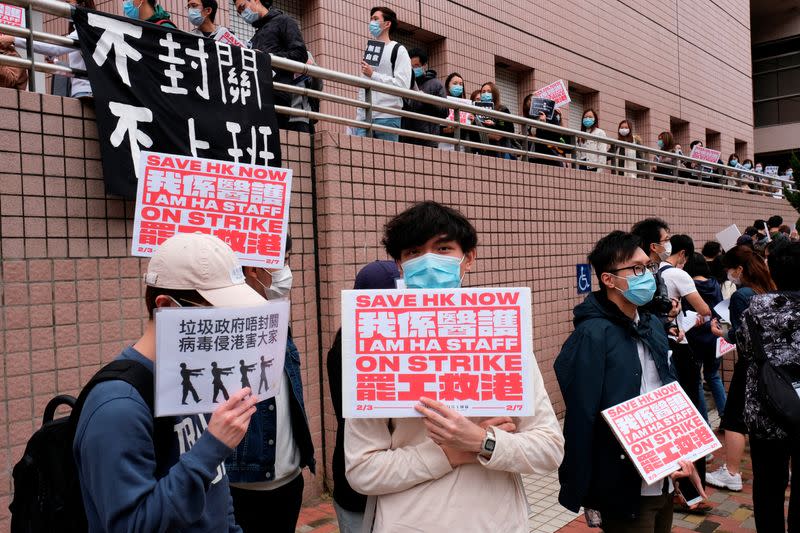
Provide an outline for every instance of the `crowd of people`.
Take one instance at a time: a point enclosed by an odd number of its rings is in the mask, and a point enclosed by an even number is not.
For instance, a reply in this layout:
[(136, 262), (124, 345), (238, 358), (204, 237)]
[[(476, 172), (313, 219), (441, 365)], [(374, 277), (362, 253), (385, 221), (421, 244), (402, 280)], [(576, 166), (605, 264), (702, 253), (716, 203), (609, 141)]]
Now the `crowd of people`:
[[(507, 120), (481, 115), (477, 109), (458, 112), (444, 104), (436, 105), (373, 91), (372, 103), (390, 110), (407, 111), (431, 117), (434, 121), (402, 117), (389, 111), (371, 112), (371, 125), (392, 130), (372, 129), (371, 134), (375, 138), (513, 159), (518, 157), (507, 151), (477, 148), (401, 134), (398, 130), (453, 138), (457, 131), (461, 140), (513, 150), (533, 152), (528, 159), (538, 163), (636, 177), (648, 172), (690, 180), (737, 185), (744, 189), (775, 193), (776, 177), (764, 174), (765, 166), (734, 153), (729, 155), (726, 169), (704, 167), (701, 161), (688, 161), (676, 158), (685, 154), (671, 131), (659, 133), (655, 148), (675, 155), (657, 155), (635, 148), (531, 126), (518, 126), (511, 117)], [(436, 71), (430, 68), (427, 51), (420, 48), (409, 49), (391, 38), (399, 25), (396, 13), (388, 7), (375, 7), (370, 10), (369, 38), (385, 44), (377, 66), (362, 60), (360, 74), (373, 81), (442, 98), (466, 99), (478, 106), (511, 115), (509, 107), (502, 102), (498, 86), (490, 80), (468, 93), (464, 78), (457, 72), (449, 73), (441, 82)], [(266, 53), (304, 63), (315, 64), (297, 24), (291, 17), (272, 7), (272, 0), (235, 0), (236, 13), (256, 30), (248, 46)], [(218, 5), (216, 0), (188, 0), (186, 14), (193, 33), (217, 40), (233, 32), (215, 23)], [(156, 0), (124, 0), (123, 12), (128, 17), (175, 29), (171, 16)], [(34, 41), (34, 52), (44, 54), (50, 63), (65, 54), (70, 68), (86, 70), (80, 50)], [(319, 110), (318, 99), (277, 91), (275, 104), (307, 111)], [(320, 91), (323, 87), (321, 80), (275, 68), (275, 81)], [(22, 67), (2, 66), (0, 70), (0, 86), (25, 89), (29, 73)], [(521, 117), (562, 127), (563, 115), (557, 109), (550, 118), (545, 113), (531, 114), (533, 94), (527, 94), (523, 100)], [(591, 108), (583, 111), (579, 130), (599, 138), (612, 138), (601, 128), (598, 112)], [(641, 132), (635, 131), (633, 120), (624, 119), (618, 125), (615, 139), (644, 147)], [(89, 80), (77, 78), (65, 78), (69, 86), (65, 94), (87, 101), (93, 99)], [(312, 121), (305, 117), (279, 114), (279, 128), (304, 132), (311, 132)], [(0, 35), (0, 53), (19, 56), (17, 49), (26, 49), (26, 39)], [(463, 113), (464, 123), (482, 127), (498, 133), (463, 129), (436, 122), (451, 117), (459, 118)], [(94, 0), (67, 0), (74, 5), (95, 10)], [(366, 109), (358, 108), (356, 114), (359, 121), (367, 121)], [(350, 133), (361, 136), (368, 135), (365, 128), (353, 128)], [(515, 133), (536, 139), (525, 141), (508, 135)], [(792, 168), (781, 169), (786, 178), (792, 179)], [(692, 140), (690, 150), (704, 143), (699, 140)], [(365, 101), (365, 90), (359, 89), (358, 98)], [(69, 38), (78, 39), (71, 24)], [(742, 171), (751, 171), (761, 175), (753, 176)], [(726, 165), (720, 158), (716, 164)]]

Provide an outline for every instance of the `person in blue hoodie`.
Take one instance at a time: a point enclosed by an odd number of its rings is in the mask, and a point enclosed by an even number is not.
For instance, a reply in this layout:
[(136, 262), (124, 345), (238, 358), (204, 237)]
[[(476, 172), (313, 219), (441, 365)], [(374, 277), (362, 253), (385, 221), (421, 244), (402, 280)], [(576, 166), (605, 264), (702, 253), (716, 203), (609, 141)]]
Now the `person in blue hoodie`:
[[(222, 463), (244, 436), (258, 398), (245, 388), (233, 394), (210, 415), (197, 415), (155, 419), (145, 400), (133, 386), (118, 379), (98, 383), (88, 395), (77, 424), (73, 450), (89, 532), (144, 532), (167, 531), (198, 532), (242, 532), (235, 522), (227, 476)], [(124, 349), (116, 359), (134, 361), (152, 373), (156, 356), (154, 309), (181, 306), (253, 306), (265, 301), (246, 285), (238, 260), (230, 247), (216, 237), (197, 233), (176, 235), (162, 243), (150, 261), (146, 275), (145, 301), (149, 316), (143, 335), (135, 344)], [(158, 432), (165, 420), (169, 423), (166, 431)]]
[(673, 478), (690, 476), (695, 486), (701, 483), (692, 463), (682, 462), (680, 471), (663, 481), (648, 486), (642, 479), (602, 416), (601, 411), (677, 380), (675, 370), (670, 360), (668, 339), (660, 319), (641, 308), (652, 299), (656, 289), (655, 272), (657, 267), (640, 246), (640, 238), (630, 233), (615, 231), (599, 240), (588, 257), (601, 286), (574, 309), (574, 331), (564, 344), (553, 366), (566, 408), (564, 425), (565, 455), (559, 470), (560, 489), (559, 503), (575, 513), (582, 507), (591, 511), (587, 515), (594, 521), (599, 517), (605, 532), (638, 531), (667, 532), (671, 530), (673, 507)]

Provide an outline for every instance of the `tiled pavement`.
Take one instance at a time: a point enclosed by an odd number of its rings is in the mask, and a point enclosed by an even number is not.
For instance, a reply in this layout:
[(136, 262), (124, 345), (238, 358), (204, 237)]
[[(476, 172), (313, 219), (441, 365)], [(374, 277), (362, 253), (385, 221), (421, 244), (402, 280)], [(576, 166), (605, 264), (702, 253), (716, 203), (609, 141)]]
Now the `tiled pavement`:
[[(699, 532), (706, 533), (753, 533), (755, 529), (752, 510), (752, 474), (749, 454), (746, 454), (742, 467), (744, 486), (742, 491), (737, 493), (707, 487), (708, 502), (713, 508), (706, 516), (698, 516), (679, 513), (674, 514), (673, 529), (675, 533)], [(583, 516), (579, 516), (566, 510), (557, 503), (558, 486), (557, 475), (554, 473), (547, 476), (523, 476), (523, 481), (531, 508), (529, 523), (531, 533), (590, 533), (600, 531), (586, 526)], [(329, 533), (338, 532), (335, 514), (329, 497), (324, 497), (303, 507), (297, 529), (297, 533)], [(721, 466), (723, 453), (718, 452), (713, 462), (709, 464), (709, 472)], [(718, 427), (717, 413), (711, 412), (712, 427)]]

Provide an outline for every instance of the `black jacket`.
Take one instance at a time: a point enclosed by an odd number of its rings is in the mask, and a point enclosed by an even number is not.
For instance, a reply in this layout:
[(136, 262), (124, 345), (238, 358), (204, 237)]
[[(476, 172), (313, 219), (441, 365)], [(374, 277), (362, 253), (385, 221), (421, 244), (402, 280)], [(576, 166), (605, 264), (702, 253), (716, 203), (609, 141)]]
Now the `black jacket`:
[(591, 294), (573, 310), (575, 330), (564, 344), (554, 364), (555, 373), (566, 405), (564, 429), (565, 441), (565, 457), (559, 469), (560, 490), (559, 503), (576, 513), (581, 506), (598, 510), (602, 515), (631, 519), (638, 515), (642, 479), (601, 415), (602, 410), (640, 395), (642, 369), (635, 340), (640, 338), (652, 355), (663, 385), (675, 381), (676, 377), (668, 357), (668, 339), (659, 319), (641, 309), (638, 326), (607, 299), (603, 290)]
[[(442, 98), (446, 98), (446, 92), (444, 86), (437, 78), (437, 73), (433, 70), (428, 70), (423, 77), (415, 79), (416, 86), (419, 91), (432, 96), (437, 96)], [(410, 111), (438, 118), (446, 118), (449, 114), (449, 108), (426, 103), (410, 99), (404, 99), (404, 109)], [(402, 127), (407, 130), (437, 135), (440, 131), (440, 125), (432, 122), (407, 118), (402, 118)], [(404, 142), (415, 144), (430, 146), (436, 146), (434, 142), (417, 139), (412, 137), (404, 138)]]
[[(308, 52), (298, 25), (290, 16), (275, 8), (271, 8), (267, 15), (252, 24), (256, 31), (251, 40), (251, 48), (280, 57), (303, 63), (308, 60)], [(294, 77), (294, 73), (280, 69), (275, 69), (275, 74), (273, 81), (290, 85)], [(279, 93), (275, 96), (282, 101), (279, 105), (289, 105), (285, 102), (290, 99), (290, 95), (286, 93)]]

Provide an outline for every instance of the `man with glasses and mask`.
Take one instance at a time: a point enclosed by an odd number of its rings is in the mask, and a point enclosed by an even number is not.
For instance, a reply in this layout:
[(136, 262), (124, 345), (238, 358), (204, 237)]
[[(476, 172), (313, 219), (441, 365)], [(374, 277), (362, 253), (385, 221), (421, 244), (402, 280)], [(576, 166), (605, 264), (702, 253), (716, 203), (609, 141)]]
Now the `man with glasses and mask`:
[[(451, 531), (496, 531), (528, 533), (528, 505), (519, 474), (546, 474), (556, 468), (562, 457), (563, 438), (545, 389), (538, 365), (531, 367), (534, 414), (529, 417), (468, 418), (438, 402), (422, 397), (416, 408), (422, 417), (394, 419), (349, 419), (345, 427), (345, 461), (347, 478), (354, 490), (372, 497), (367, 504), (367, 518), (374, 510), (373, 533), (404, 531), (439, 532), (444, 524)], [(477, 234), (471, 223), (458, 211), (431, 201), (415, 205), (391, 219), (385, 227), (383, 242), (387, 252), (397, 263), (407, 287), (413, 289), (458, 288), (476, 261)]]
[[(575, 330), (563, 345), (553, 367), (566, 405), (564, 430), (565, 440), (565, 456), (559, 471), (560, 489), (559, 502), (574, 513), (584, 506), (593, 521), (601, 521), (604, 532), (670, 532), (672, 522), (672, 478), (646, 485), (601, 415), (601, 411), (674, 381), (676, 377), (668, 355), (668, 339), (661, 321), (641, 308), (652, 299), (656, 288), (654, 273), (658, 267), (640, 246), (640, 238), (630, 233), (615, 231), (600, 239), (588, 257), (599, 282), (599, 290), (590, 294), (574, 310)], [(693, 476), (699, 482), (691, 463), (682, 463), (682, 470), (673, 477)]]

